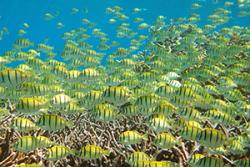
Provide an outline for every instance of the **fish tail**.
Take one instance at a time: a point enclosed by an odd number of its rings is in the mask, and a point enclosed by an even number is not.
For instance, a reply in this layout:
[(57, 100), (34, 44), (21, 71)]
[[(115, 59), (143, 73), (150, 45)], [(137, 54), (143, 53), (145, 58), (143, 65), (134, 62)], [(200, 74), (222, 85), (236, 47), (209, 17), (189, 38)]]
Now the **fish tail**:
[(148, 139), (148, 135), (146, 134), (145, 133), (142, 137), (142, 139), (147, 141)]
[(71, 121), (68, 121), (67, 126), (70, 128), (72, 128), (74, 125), (75, 124)]
[(105, 155), (109, 155), (110, 153), (110, 151), (109, 150), (105, 150), (103, 154)]

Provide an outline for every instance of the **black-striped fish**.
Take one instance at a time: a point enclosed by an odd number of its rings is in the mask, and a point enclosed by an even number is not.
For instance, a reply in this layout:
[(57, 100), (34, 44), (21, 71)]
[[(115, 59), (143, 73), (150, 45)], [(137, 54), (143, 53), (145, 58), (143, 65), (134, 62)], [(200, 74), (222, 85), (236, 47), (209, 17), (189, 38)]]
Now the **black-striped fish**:
[(14, 119), (12, 125), (10, 126), (16, 130), (23, 132), (27, 132), (33, 130), (37, 130), (40, 128), (38, 127), (37, 127), (35, 123), (28, 119), (23, 117), (18, 117)]
[(111, 151), (107, 150), (95, 145), (85, 145), (87, 146), (83, 146), (78, 154), (79, 157), (85, 160), (90, 160), (97, 159), (103, 156), (108, 156), (110, 152)]
[(197, 140), (200, 144), (208, 147), (219, 147), (225, 144), (229, 144), (231, 140), (232, 139), (229, 139), (227, 135), (220, 131), (212, 128), (204, 128), (198, 137)]
[(130, 164), (133, 164), (134, 162), (143, 161), (149, 161), (151, 160), (150, 156), (143, 152), (134, 152), (130, 154), (129, 154), (127, 158), (126, 157), (126, 162)]
[(200, 159), (192, 166), (197, 167), (224, 167), (225, 164), (224, 163), (222, 159), (213, 157), (204, 157)]
[(16, 69), (6, 69), (2, 71), (0, 71), (0, 84), (3, 84), (9, 87), (14, 87), (19, 85), (31, 77), (31, 76), (28, 72)]
[(46, 155), (45, 154), (45, 159), (48, 160), (54, 161), (62, 159), (68, 156), (69, 155), (75, 154), (74, 153), (74, 151), (69, 148), (65, 146), (60, 145), (56, 145), (48, 149)]
[(72, 122), (68, 121), (63, 117), (57, 115), (51, 114), (45, 114), (43, 115), (42, 115), (39, 119), (37, 123), (37, 127), (38, 126), (43, 129), (46, 130), (51, 131), (55, 131), (64, 129), (66, 127), (71, 127), (73, 125)]
[(103, 96), (104, 100), (108, 102), (112, 103), (117, 106), (122, 106), (120, 105), (124, 104), (128, 102), (131, 96), (131, 93), (129, 89), (125, 87), (119, 86), (111, 86), (109, 87), (104, 91)]
[(17, 111), (22, 113), (23, 114), (28, 115), (32, 114), (31, 115), (39, 111), (42, 111), (42, 109), (46, 109), (47, 107), (47, 100), (46, 98), (41, 96), (36, 96), (38, 97), (26, 97), (20, 98), (16, 106), (16, 109)]
[(135, 131), (126, 131), (122, 133), (119, 136), (119, 142), (125, 145), (130, 145), (139, 143), (143, 140), (147, 140), (147, 135), (140, 134), (139, 132)]
[(15, 142), (14, 147), (17, 151), (24, 152), (26, 153), (34, 150), (38, 148), (38, 141), (36, 137), (30, 136), (24, 136), (20, 138)]
[(158, 147), (164, 149), (169, 149), (174, 146), (178, 143), (178, 141), (172, 134), (165, 132), (166, 133), (161, 133), (156, 136), (153, 141), (154, 144)]

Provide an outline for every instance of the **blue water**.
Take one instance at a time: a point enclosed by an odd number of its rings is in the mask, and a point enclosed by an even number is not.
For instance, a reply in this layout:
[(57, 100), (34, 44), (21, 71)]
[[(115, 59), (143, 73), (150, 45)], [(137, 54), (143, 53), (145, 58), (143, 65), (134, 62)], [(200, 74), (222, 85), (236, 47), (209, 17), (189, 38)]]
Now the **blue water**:
[[(200, 0), (198, 2), (204, 6), (195, 10), (191, 10), (191, 4), (197, 1), (191, 0), (0, 0), (0, 29), (5, 26), (9, 29), (10, 34), (4, 37), (0, 42), (0, 54), (2, 54), (6, 51), (10, 50), (14, 41), (18, 38), (17, 32), (22, 26), (24, 22), (27, 22), (30, 26), (27, 31), (27, 35), (22, 36), (29, 39), (36, 44), (43, 42), (45, 38), (49, 38), (48, 44), (54, 46), (59, 58), (60, 60), (60, 52), (62, 49), (65, 41), (62, 38), (62, 34), (75, 28), (84, 27), (81, 20), (82, 18), (86, 18), (93, 22), (97, 23), (96, 28), (101, 28), (103, 32), (107, 33), (110, 39), (118, 41), (125, 47), (129, 44), (128, 40), (118, 39), (115, 37), (115, 33), (118, 23), (112, 25), (108, 24), (108, 19), (111, 19), (110, 15), (105, 14), (105, 8), (115, 6), (113, 5), (118, 5), (124, 9), (124, 13), (131, 18), (140, 17), (144, 18), (146, 22), (150, 24), (154, 22), (155, 18), (160, 15), (166, 16), (168, 20), (172, 18), (183, 17), (188, 17), (193, 13), (197, 13), (201, 15), (201, 20), (197, 23), (201, 26), (210, 22), (207, 18), (208, 15), (212, 14), (213, 10), (223, 5), (224, 1), (219, 1), (215, 4), (215, 0)], [(235, 5), (229, 9), (233, 12), (229, 15), (233, 18), (228, 22), (222, 26), (229, 27), (234, 25), (245, 26), (249, 26), (250, 21), (250, 17), (239, 18), (237, 15), (239, 11), (238, 7)], [(44, 14), (48, 12), (55, 13), (59, 11), (61, 13), (57, 18), (50, 21), (44, 21)], [(135, 15), (131, 13), (132, 9), (136, 7), (141, 8), (145, 8), (146, 10)], [(66, 27), (62, 29), (57, 29), (56, 26), (57, 22), (62, 22)], [(73, 7), (80, 9), (81, 11), (74, 15), (70, 14)], [(86, 41), (96, 46), (98, 45), (97, 41), (93, 38), (91, 38)], [(136, 29), (136, 27), (133, 23), (133, 19), (129, 19), (127, 22), (131, 23), (132, 28)], [(83, 13), (82, 11), (87, 9), (89, 13)], [(147, 34), (147, 29), (142, 33)]]

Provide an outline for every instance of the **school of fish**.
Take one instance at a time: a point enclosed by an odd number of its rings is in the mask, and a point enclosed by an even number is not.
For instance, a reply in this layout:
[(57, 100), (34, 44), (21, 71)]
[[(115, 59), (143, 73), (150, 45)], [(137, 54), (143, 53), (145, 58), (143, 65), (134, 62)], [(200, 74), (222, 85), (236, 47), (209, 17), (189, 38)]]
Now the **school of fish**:
[[(110, 41), (108, 35), (104, 32), (93, 22), (86, 18), (82, 19), (83, 26), (64, 33), (62, 38), (65, 42), (62, 52), (58, 53), (46, 41), (42, 43), (34, 43), (30, 39), (22, 37), (27, 33), (30, 25), (26, 22), (18, 32), (19, 38), (14, 41), (11, 49), (2, 54), (0, 60), (0, 166), (26, 167), (61, 166), (71, 167), (83, 166), (124, 167), (128, 166), (135, 167), (225, 167), (250, 167), (250, 28), (237, 26), (216, 28), (230, 21), (230, 7), (235, 5), (242, 9), (238, 17), (245, 17), (249, 14), (250, 0), (240, 0), (236, 2), (226, 1), (224, 6), (216, 9), (213, 14), (208, 16), (211, 23), (201, 27), (196, 24), (200, 19), (200, 15), (196, 13), (187, 18), (176, 18), (167, 23), (165, 16), (158, 16), (153, 24), (146, 23), (143, 18), (137, 17), (137, 13), (144, 12), (148, 9), (134, 8), (131, 12), (132, 16), (125, 15), (126, 10), (119, 6), (107, 7), (105, 12), (111, 18), (106, 22), (111, 25), (118, 25), (115, 33), (117, 40)], [(56, 19), (60, 12), (49, 12), (44, 14), (44, 21)], [(94, 47), (86, 41), (90, 36), (99, 40), (99, 45)], [(129, 47), (122, 47), (118, 41), (121, 37), (130, 40)], [(87, 9), (72, 8), (70, 15), (76, 15), (80, 12), (88, 13)], [(202, 7), (202, 2), (192, 3), (192, 11)], [(23, 62), (14, 68), (7, 65), (17, 60)], [(61, 22), (57, 22), (56, 28), (62, 29), (66, 26)], [(4, 27), (0, 32), (0, 38), (9, 31)], [(131, 20), (138, 28), (134, 30), (127, 20)], [(60, 53), (62, 60), (54, 59)], [(104, 56), (107, 63), (102, 63)], [(109, 55), (104, 53), (113, 50)], [(88, 35), (87, 30), (92, 32)]]

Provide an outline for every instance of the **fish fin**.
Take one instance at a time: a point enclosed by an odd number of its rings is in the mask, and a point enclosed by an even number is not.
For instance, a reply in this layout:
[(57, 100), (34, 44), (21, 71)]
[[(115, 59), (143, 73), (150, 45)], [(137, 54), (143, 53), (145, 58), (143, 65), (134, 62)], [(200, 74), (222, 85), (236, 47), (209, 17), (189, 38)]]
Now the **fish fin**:
[(142, 139), (147, 141), (148, 140), (148, 136), (149, 135), (145, 134), (143, 136), (142, 134)]
[(77, 155), (78, 154), (78, 150), (74, 149), (70, 149), (70, 154), (73, 155)]
[(228, 137), (225, 143), (227, 145), (231, 145), (231, 144), (235, 139), (231, 137)]
[(81, 107), (78, 111), (78, 112), (83, 113), (87, 111), (87, 109), (83, 107)]
[(104, 150), (104, 154), (103, 152), (104, 155), (109, 155), (111, 152), (108, 150)]
[(67, 124), (68, 127), (71, 128), (75, 125), (74, 124), (72, 121), (68, 121)]
[(48, 114), (49, 109), (47, 108), (42, 108), (39, 110), (39, 114)]

